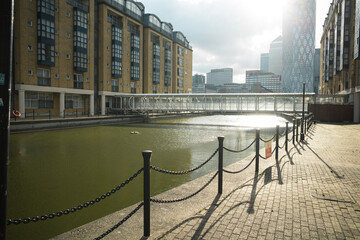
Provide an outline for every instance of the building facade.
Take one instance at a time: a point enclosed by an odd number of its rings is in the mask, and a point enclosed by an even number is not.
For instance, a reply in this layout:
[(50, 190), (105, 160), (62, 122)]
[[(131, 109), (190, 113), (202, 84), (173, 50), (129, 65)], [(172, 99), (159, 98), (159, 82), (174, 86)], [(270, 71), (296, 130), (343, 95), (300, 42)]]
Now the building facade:
[(205, 93), (206, 91), (205, 81), (205, 77), (204, 75), (196, 74), (193, 76), (192, 77), (192, 93)]
[(227, 83), (233, 83), (233, 69), (231, 68), (225, 68), (221, 69), (212, 69), (211, 72), (207, 73), (207, 84), (211, 84), (217, 86), (223, 85)]
[(252, 85), (260, 85), (264, 88), (276, 93), (281, 92), (281, 76), (269, 72), (265, 72), (260, 70), (250, 70), (246, 71), (246, 83), (249, 87), (247, 88), (251, 89), (251, 84)]
[(315, 32), (316, 10), (316, 0), (292, 0), (290, 1), (285, 1), (285, 5), (283, 15), (283, 59), (282, 82), (282, 86), (283, 92), (291, 92), (298, 93), (303, 91), (303, 83), (305, 83), (306, 92), (314, 92), (313, 85), (314, 78), (313, 74), (315, 46)]
[[(325, 20), (323, 28), (323, 32), (321, 42), (321, 50), (320, 54), (321, 58), (320, 63), (320, 85), (319, 92), (323, 94), (350, 93), (360, 91), (360, 69), (359, 46), (360, 18), (360, 1), (342, 0), (334, 0), (330, 6), (328, 16)], [(354, 32), (350, 30), (354, 28)]]
[(162, 22), (155, 14), (145, 14), (145, 8), (142, 3), (130, 0), (68, 0), (64, 1), (46, 0), (29, 0), (23, 1), (15, 0), (14, 36), (15, 82), (14, 100), (14, 107), (23, 114), (40, 116), (49, 114), (62, 117), (77, 114), (93, 115), (98, 113), (105, 114), (107, 110), (119, 110), (121, 105), (119, 95), (126, 93), (132, 94), (143, 93), (166, 93), (191, 92), (192, 84), (192, 49), (186, 37), (180, 32), (174, 32), (171, 23)]
[(260, 70), (268, 72), (269, 70), (269, 53), (261, 53), (260, 60)]
[[(281, 75), (283, 66), (282, 63), (282, 36), (279, 36), (271, 42), (269, 52), (269, 67), (267, 71), (265, 72), (270, 72), (275, 74), (277, 75)], [(259, 69), (262, 70), (264, 69)]]

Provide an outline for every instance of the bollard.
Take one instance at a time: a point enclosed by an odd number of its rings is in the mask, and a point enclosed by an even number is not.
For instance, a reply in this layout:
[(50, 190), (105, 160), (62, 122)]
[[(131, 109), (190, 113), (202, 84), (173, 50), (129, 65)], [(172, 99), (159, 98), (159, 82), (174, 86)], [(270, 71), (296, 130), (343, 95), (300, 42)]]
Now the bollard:
[(33, 120), (35, 120), (35, 110), (33, 110)]
[(49, 115), (48, 113), (49, 117), (49, 121), (51, 118), (51, 110), (49, 108)]
[(224, 137), (218, 137), (219, 147), (218, 164), (218, 194), (222, 194), (223, 186), (223, 145)]
[(255, 173), (258, 174), (259, 170), (259, 158), (260, 142), (260, 129), (257, 129), (256, 132), (256, 158), (255, 169)]
[(296, 122), (296, 141), (298, 144), (298, 128), (299, 124), (299, 120), (297, 117)]
[(308, 133), (307, 132), (307, 120), (305, 117), (304, 122), (305, 120), (304, 129), (304, 134)]
[(277, 162), (278, 160), (279, 145), (279, 125), (277, 125), (276, 128), (276, 145), (275, 158)]
[(285, 151), (288, 152), (288, 126), (289, 122), (286, 122), (285, 137)]
[(293, 135), (292, 140), (294, 146), (295, 144), (295, 120), (293, 120)]
[(144, 237), (149, 237), (150, 235), (150, 164), (152, 151), (148, 150), (142, 152), (144, 164), (144, 175), (143, 190), (144, 210), (143, 214), (144, 226)]

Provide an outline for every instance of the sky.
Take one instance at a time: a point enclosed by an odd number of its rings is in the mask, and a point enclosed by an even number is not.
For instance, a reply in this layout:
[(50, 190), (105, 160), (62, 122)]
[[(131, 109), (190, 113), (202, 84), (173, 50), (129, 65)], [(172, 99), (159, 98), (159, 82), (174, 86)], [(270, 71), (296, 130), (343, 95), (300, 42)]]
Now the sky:
[[(170, 22), (173, 26), (175, 31), (181, 31), (186, 37), (193, 49), (193, 75), (197, 73), (205, 75), (213, 69), (232, 67), (234, 74), (233, 81), (238, 83), (245, 82), (245, 71), (259, 69), (260, 67), (260, 54), (269, 51), (269, 46), (272, 40), (282, 34), (282, 9), (283, 1), (289, 1), (287, 0), (175, 0), (140, 0), (145, 6), (145, 12), (155, 14), (164, 22)], [(316, 39), (315, 46), (319, 49), (322, 30), (322, 26), (332, 0), (317, 0), (316, 12), (317, 16), (316, 23)]]

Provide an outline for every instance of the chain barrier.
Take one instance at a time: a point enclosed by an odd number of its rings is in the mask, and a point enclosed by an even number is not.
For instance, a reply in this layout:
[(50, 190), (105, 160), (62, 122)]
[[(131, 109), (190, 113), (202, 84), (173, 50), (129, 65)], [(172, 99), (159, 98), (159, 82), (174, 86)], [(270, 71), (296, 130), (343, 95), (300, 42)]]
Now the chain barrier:
[(264, 158), (260, 153), (259, 156), (259, 157), (265, 160), (266, 160), (265, 156)]
[(58, 212), (56, 213), (51, 213), (47, 215), (38, 216), (23, 218), (13, 219), (15, 220), (8, 219), (7, 224), (8, 225), (14, 224), (17, 225), (21, 223), (38, 222), (39, 220), (43, 221), (54, 218), (55, 217), (60, 217), (64, 215), (67, 215), (86, 208), (97, 203), (115, 193), (128, 184), (138, 176), (144, 169), (142, 168), (135, 173), (135, 174), (125, 181), (116, 187), (104, 194), (88, 202), (86, 202), (70, 209), (66, 209)]
[(256, 155), (250, 162), (247, 166), (242, 169), (238, 171), (231, 171), (224, 169), (222, 170), (225, 172), (231, 174), (237, 174), (242, 172), (248, 168), (254, 161), (256, 159)]
[(153, 166), (150, 166), (150, 168), (158, 172), (165, 173), (165, 174), (178, 175), (182, 175), (190, 173), (195, 171), (199, 169), (209, 162), (217, 153), (219, 150), (218, 148), (205, 162), (199, 165), (199, 166), (189, 170), (183, 171), (174, 171), (161, 169), (157, 167)]
[(273, 154), (276, 150), (276, 146), (271, 153)]
[(216, 172), (216, 173), (204, 186), (194, 193), (186, 197), (178, 199), (170, 200), (164, 200), (151, 198), (150, 200), (151, 202), (160, 203), (172, 203), (184, 201), (191, 198), (192, 197), (196, 195), (206, 188), (215, 178), (218, 174), (218, 172)]
[(289, 141), (287, 142), (291, 142), (293, 140), (294, 136), (293, 136), (287, 140)]
[(141, 202), (136, 208), (121, 220), (115, 225), (105, 232), (98, 237), (93, 240), (98, 240), (102, 239), (115, 230), (125, 222), (137, 212), (144, 204), (144, 202)]
[(235, 153), (240, 153), (245, 151), (249, 149), (256, 141), (256, 139), (254, 139), (254, 141), (247, 147), (241, 150), (231, 150), (225, 147), (222, 148), (230, 152)]
[(283, 149), (285, 146), (286, 142), (285, 140), (282, 146), (277, 146), (281, 149)]
[(276, 138), (276, 133), (272, 138), (268, 140), (264, 140), (264, 139), (260, 137), (259, 139), (263, 142), (268, 142), (274, 140), (275, 136)]

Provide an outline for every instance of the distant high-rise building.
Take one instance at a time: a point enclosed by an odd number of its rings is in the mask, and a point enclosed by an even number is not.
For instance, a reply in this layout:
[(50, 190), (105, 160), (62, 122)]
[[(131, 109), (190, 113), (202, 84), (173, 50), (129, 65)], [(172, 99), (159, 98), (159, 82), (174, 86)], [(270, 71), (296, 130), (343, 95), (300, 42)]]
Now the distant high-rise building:
[(317, 95), (319, 93), (320, 77), (320, 48), (316, 48), (318, 49), (315, 49), (314, 64), (314, 91)]
[(192, 93), (204, 93), (206, 92), (205, 81), (205, 77), (204, 75), (196, 74), (193, 76), (192, 77)]
[(222, 69), (212, 69), (211, 72), (207, 73), (207, 84), (212, 84), (216, 86), (224, 85), (226, 83), (232, 83), (233, 81), (233, 69), (231, 68), (224, 68)]
[(260, 65), (260, 70), (268, 72), (269, 70), (269, 53), (263, 53), (261, 54)]
[(269, 72), (273, 73), (277, 75), (281, 75), (283, 66), (282, 63), (282, 44), (283, 44), (282, 40), (282, 36), (280, 36), (271, 42), (269, 52), (269, 67), (267, 72)]
[(249, 70), (247, 71), (246, 72), (246, 83), (248, 86), (253, 85), (260, 85), (265, 88), (273, 92), (281, 92), (281, 76), (272, 73), (266, 72), (259, 70)]
[(306, 92), (313, 92), (314, 71), (315, 36), (316, 4), (316, 0), (286, 0), (283, 15), (283, 60), (282, 83), (282, 88), (283, 92), (302, 92), (304, 82), (306, 85)]

